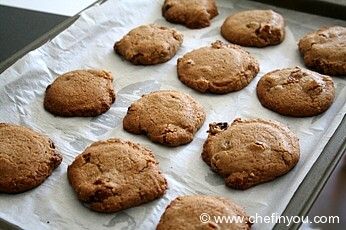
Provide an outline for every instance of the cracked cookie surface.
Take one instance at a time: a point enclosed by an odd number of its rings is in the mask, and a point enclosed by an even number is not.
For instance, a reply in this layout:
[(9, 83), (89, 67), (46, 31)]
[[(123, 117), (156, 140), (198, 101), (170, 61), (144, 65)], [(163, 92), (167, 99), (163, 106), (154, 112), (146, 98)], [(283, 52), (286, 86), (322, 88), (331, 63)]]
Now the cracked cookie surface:
[(301, 38), (298, 44), (299, 50), (303, 57), (305, 65), (310, 68), (314, 69), (321, 73), (333, 75), (346, 75), (346, 27), (338, 26), (332, 26), (334, 27), (323, 28), (312, 32), (308, 34)]
[(148, 149), (138, 144), (118, 139), (108, 139), (110, 140), (96, 142), (91, 145), (82, 153), (76, 157), (74, 161), (68, 168), (68, 178), (79, 199), (87, 205), (90, 209), (100, 212), (115, 212), (149, 202), (162, 196), (167, 188), (167, 184), (166, 180), (161, 173), (157, 165), (158, 164), (151, 150)]
[(224, 22), (221, 28), (221, 35), (228, 41), (242, 46), (263, 47), (271, 45), (276, 45), (280, 43), (284, 40), (285, 32), (284, 26), (284, 21), (283, 17), (279, 14), (271, 10), (249, 10), (247, 11), (242, 11), (228, 17)]
[(49, 112), (55, 115), (65, 117), (90, 117), (97, 116), (109, 110), (109, 109), (115, 100), (115, 95), (112, 82), (114, 81), (111, 73), (101, 70), (77, 70), (68, 72), (60, 76), (50, 85), (46, 89), (44, 101), (44, 108)]
[(165, 0), (162, 9), (162, 14), (165, 19), (170, 22), (182, 24), (189, 28), (195, 29), (207, 27), (211, 25), (211, 19), (217, 16), (218, 12), (215, 0), (188, 0), (190, 1), (182, 0)]
[[(196, 229), (238, 229), (247, 230), (251, 228), (250, 218), (242, 207), (230, 200), (219, 196), (197, 195), (190, 195), (186, 196), (179, 196), (169, 204), (163, 214), (157, 227), (157, 230), (183, 230), (187, 229), (191, 230)], [(233, 216), (236, 218), (242, 218), (242, 220), (237, 223), (226, 223), (226, 221), (217, 224), (213, 218), (216, 216)], [(208, 218), (207, 214), (212, 218), (208, 221), (202, 218)]]
[(146, 134), (151, 141), (170, 146), (176, 146), (188, 143), (192, 141), (196, 132), (202, 125), (205, 119), (205, 113), (203, 107), (193, 98), (189, 95), (181, 92), (170, 90), (159, 91), (153, 92), (143, 96), (129, 107), (126, 115), (123, 120), (123, 128), (127, 131), (136, 134)]
[(283, 115), (298, 117), (314, 116), (322, 113), (328, 109), (333, 102), (335, 95), (335, 90), (333, 81), (331, 77), (297, 67), (293, 68), (289, 68), (273, 71), (266, 74), (260, 79), (257, 85), (257, 92), (258, 98), (263, 106), (271, 110)]
[(259, 71), (259, 65), (255, 58), (254, 58), (246, 51), (239, 46), (231, 44), (225, 44), (220, 41), (213, 42), (210, 47), (203, 47), (192, 51), (186, 54), (181, 58), (178, 59), (177, 66), (178, 77), (181, 82), (190, 87), (202, 93), (208, 92), (222, 94), (240, 90), (248, 85), (257, 74)]
[(114, 51), (120, 55), (125, 59), (136, 65), (150, 65), (157, 64), (165, 62), (169, 60), (175, 55), (177, 51), (180, 47), (183, 41), (183, 35), (178, 31), (172, 28), (151, 24), (149, 25), (143, 25), (133, 29), (127, 34), (119, 41), (114, 44)]
[(62, 157), (56, 149), (52, 141), (48, 138), (32, 130), (25, 127), (11, 124), (0, 123), (0, 192), (11, 193), (17, 193), (26, 191), (38, 186), (48, 177), (52, 174), (53, 170), (59, 166), (62, 160)]
[(202, 158), (215, 172), (225, 178), (225, 182), (227, 186), (237, 189), (246, 189), (261, 183), (273, 180), (278, 177), (290, 171), (297, 163), (300, 157), (299, 141), (295, 134), (285, 126), (277, 122), (268, 120), (256, 119), (244, 120), (239, 118), (234, 120), (232, 124), (222, 123), (216, 123), (210, 124), (209, 135), (203, 147)]

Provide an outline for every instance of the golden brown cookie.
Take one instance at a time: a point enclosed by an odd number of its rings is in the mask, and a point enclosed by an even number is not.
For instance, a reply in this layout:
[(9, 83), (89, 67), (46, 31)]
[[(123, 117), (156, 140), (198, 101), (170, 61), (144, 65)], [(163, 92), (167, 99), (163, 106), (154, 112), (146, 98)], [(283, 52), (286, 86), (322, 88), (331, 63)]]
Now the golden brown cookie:
[(227, 123), (216, 123), (210, 124), (209, 133), (208, 137), (203, 147), (202, 158), (214, 171), (225, 178), (225, 182), (227, 186), (237, 189), (246, 189), (261, 183), (273, 180), (278, 177), (290, 171), (297, 163), (300, 156), (299, 141), (295, 134), (285, 126), (277, 122), (259, 119), (245, 120), (238, 118), (230, 125)]
[[(178, 197), (170, 203), (163, 214), (157, 227), (157, 230), (177, 230), (212, 229), (249, 230), (251, 227), (250, 218), (242, 207), (231, 201), (225, 198), (217, 196), (197, 195), (190, 195), (188, 196), (182, 196)], [(231, 218), (240, 218), (238, 223), (229, 221), (229, 224), (225, 220), (221, 223), (217, 220), (222, 217)]]
[(58, 77), (52, 84), (47, 87), (44, 100), (44, 108), (49, 112), (57, 116), (70, 117), (88, 117), (97, 116), (109, 110), (110, 107), (115, 100), (115, 95), (112, 82), (113, 82), (113, 78), (110, 73), (102, 70), (76, 70), (74, 71), (68, 72)]
[(327, 28), (322, 28), (316, 31), (311, 32), (300, 39), (298, 46), (300, 52), (304, 58), (304, 62), (307, 67), (314, 69), (321, 73), (333, 75), (346, 75), (346, 27), (338, 26), (335, 26)]
[(151, 141), (170, 146), (176, 146), (185, 144), (192, 141), (196, 132), (202, 125), (205, 119), (205, 113), (203, 107), (193, 98), (189, 95), (181, 92), (170, 90), (163, 90), (150, 93), (137, 100), (129, 107), (126, 115), (123, 120), (123, 126), (126, 131), (136, 134), (146, 134)]
[(53, 142), (48, 138), (28, 128), (22, 126), (10, 124), (0, 123), (0, 192), (11, 193), (17, 193), (26, 191), (36, 187), (42, 183), (52, 174), (53, 170), (59, 166), (62, 160), (62, 157), (55, 148)]
[(257, 96), (263, 106), (280, 114), (289, 116), (300, 117), (314, 116), (322, 113), (328, 109), (333, 102), (335, 95), (335, 90), (333, 81), (331, 77), (297, 67), (293, 68), (290, 68), (272, 71), (264, 75), (259, 81), (257, 85)]
[(183, 57), (178, 59), (177, 65), (178, 79), (188, 86), (203, 93), (208, 92), (222, 94), (242, 89), (249, 84), (259, 71), (259, 65), (255, 58), (254, 58), (246, 51), (239, 46), (231, 44), (225, 44), (220, 41), (213, 42), (210, 47), (205, 47), (194, 50), (184, 55)]
[(118, 139), (108, 139), (110, 140), (96, 142), (86, 148), (84, 152), (77, 156), (73, 163), (68, 168), (68, 178), (71, 185), (77, 194), (79, 200), (85, 203), (90, 209), (100, 212), (115, 212), (149, 202), (162, 196), (167, 188), (167, 183), (157, 166), (157, 162), (152, 152), (148, 149), (138, 144)]
[(170, 22), (182, 24), (189, 28), (195, 29), (207, 27), (211, 24), (210, 20), (219, 14), (218, 12), (215, 0), (188, 0), (190, 1), (182, 0), (165, 0), (162, 9), (162, 14), (165, 19)]
[(233, 43), (244, 46), (261, 47), (278, 44), (282, 42), (285, 36), (284, 21), (283, 17), (279, 14), (271, 10), (249, 10), (247, 11), (242, 11), (228, 17), (224, 22), (221, 28), (221, 35), (227, 40)]
[(119, 41), (114, 44), (114, 50), (125, 59), (136, 65), (150, 65), (157, 64), (165, 62), (169, 60), (175, 55), (177, 51), (180, 47), (183, 41), (183, 35), (175, 29), (157, 25), (150, 24), (152, 25), (143, 25), (133, 29)]

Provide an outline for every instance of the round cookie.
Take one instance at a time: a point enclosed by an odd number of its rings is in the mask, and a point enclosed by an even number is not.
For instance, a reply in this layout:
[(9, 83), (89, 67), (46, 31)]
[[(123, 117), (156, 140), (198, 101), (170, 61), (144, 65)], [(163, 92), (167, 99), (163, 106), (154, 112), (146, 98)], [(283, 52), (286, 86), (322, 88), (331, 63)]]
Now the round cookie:
[[(197, 195), (190, 195), (188, 196), (182, 196), (178, 197), (170, 203), (163, 214), (157, 227), (157, 230), (171, 230), (200, 229), (237, 229), (248, 230), (251, 228), (250, 217), (245, 212), (243, 208), (231, 201), (225, 198), (217, 196)], [(225, 221), (221, 223), (216, 223), (215, 218), (219, 217), (224, 216), (238, 218), (242, 218), (243, 222), (233, 223), (228, 223)]]
[(174, 29), (156, 25), (142, 25), (132, 30), (119, 41), (114, 44), (114, 50), (125, 59), (136, 65), (150, 65), (157, 64), (165, 62), (169, 60), (175, 55), (177, 51), (180, 47), (183, 41), (183, 34)]
[(336, 26), (326, 28), (322, 28), (316, 31), (310, 33), (301, 38), (298, 44), (299, 50), (304, 58), (304, 62), (307, 67), (314, 69), (321, 73), (333, 75), (346, 75), (346, 27)]
[(225, 44), (220, 41), (213, 42), (210, 47), (205, 47), (194, 50), (184, 55), (183, 57), (178, 59), (177, 66), (178, 77), (181, 82), (190, 87), (202, 93), (208, 92), (222, 94), (239, 90), (247, 86), (257, 74), (259, 71), (259, 65), (255, 58), (254, 58), (246, 51), (239, 46), (231, 44)]
[(83, 202), (92, 210), (100, 212), (115, 212), (149, 202), (162, 196), (167, 188), (167, 183), (157, 166), (157, 162), (152, 152), (148, 149), (138, 144), (118, 139), (108, 139), (110, 140), (96, 142), (91, 145), (82, 153), (76, 157), (74, 161), (68, 168), (67, 172), (69, 181), (76, 193), (79, 199)]
[(210, 20), (219, 14), (218, 12), (215, 0), (188, 0), (190, 1), (182, 0), (165, 0), (162, 9), (162, 14), (165, 19), (170, 22), (182, 24), (189, 28), (195, 29), (207, 27), (211, 24)]
[(300, 151), (298, 138), (285, 126), (277, 122), (259, 119), (243, 120), (238, 118), (230, 125), (227, 123), (216, 123), (210, 124), (209, 133), (208, 137), (203, 147), (202, 158), (215, 172), (225, 178), (226, 185), (233, 188), (243, 190), (264, 182), (270, 181), (290, 171), (298, 162), (300, 155)]
[(90, 117), (97, 116), (109, 110), (110, 107), (115, 100), (115, 95), (112, 82), (113, 82), (113, 78), (110, 73), (102, 70), (76, 70), (74, 71), (68, 72), (58, 77), (52, 84), (47, 87), (44, 100), (44, 108), (49, 112), (55, 115), (65, 117)]
[(285, 36), (284, 21), (283, 17), (279, 14), (271, 10), (249, 10), (247, 11), (242, 11), (228, 17), (224, 22), (221, 28), (221, 34), (224, 38), (230, 42), (243, 46), (259, 47), (263, 47), (271, 45), (276, 45), (282, 42)]
[(181, 92), (169, 90), (164, 90), (162, 91), (156, 91), (143, 96), (129, 107), (126, 115), (123, 120), (123, 128), (127, 131), (136, 134), (146, 134), (151, 141), (160, 143), (169, 146), (179, 146), (191, 142), (196, 132), (202, 125), (205, 119), (205, 113), (203, 107), (189, 95)]
[(25, 127), (11, 124), (0, 123), (0, 192), (11, 193), (18, 193), (26, 191), (36, 187), (45, 181), (45, 179), (51, 175), (54, 169), (58, 167), (62, 161), (62, 157), (55, 148), (53, 142), (48, 138), (32, 130)]
[(276, 70), (266, 74), (260, 79), (257, 85), (257, 96), (263, 106), (280, 114), (289, 116), (300, 117), (314, 116), (322, 113), (328, 109), (333, 102), (335, 95), (335, 90), (333, 81), (331, 77), (297, 67), (293, 68), (288, 68), (280, 70)]

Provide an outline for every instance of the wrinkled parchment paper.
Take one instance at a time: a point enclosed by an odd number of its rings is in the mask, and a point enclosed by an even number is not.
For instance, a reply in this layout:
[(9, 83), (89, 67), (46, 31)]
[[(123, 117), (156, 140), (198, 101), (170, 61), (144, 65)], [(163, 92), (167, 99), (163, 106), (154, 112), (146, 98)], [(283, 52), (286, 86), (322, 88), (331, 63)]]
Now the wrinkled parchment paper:
[[(198, 30), (191, 30), (179, 25), (170, 24), (161, 17), (161, 9), (162, 1), (138, 0), (109, 0), (103, 4), (95, 6), (85, 11), (75, 23), (51, 41), (29, 53), (0, 75), (0, 121), (21, 124), (45, 134), (52, 138), (64, 157), (62, 164), (42, 185), (30, 191), (16, 195), (0, 194), (0, 218), (24, 229), (154, 229), (161, 215), (170, 201), (180, 194), (215, 194), (225, 196), (244, 206), (250, 215), (270, 215), (275, 212), (281, 214), (306, 174), (339, 124), (346, 111), (346, 78), (334, 77), (337, 95), (335, 102), (328, 111), (321, 115), (310, 118), (292, 118), (281, 116), (262, 107), (257, 99), (255, 89), (257, 82), (264, 73), (278, 68), (303, 66), (296, 44), (299, 38), (304, 34), (323, 25), (345, 25), (345, 22), (296, 12), (248, 1), (218, 1), (219, 16), (213, 19), (211, 27)], [(111, 137), (128, 139), (147, 146), (154, 151), (160, 163), (160, 167), (168, 180), (169, 188), (164, 197), (144, 205), (112, 214), (102, 214), (91, 211), (83, 206), (77, 199), (67, 180), (66, 169), (75, 157), (94, 141), (107, 139)], [(207, 46), (217, 39), (225, 41), (219, 34), (219, 28), (227, 16), (237, 11), (256, 8), (261, 9), (274, 9), (286, 18), (286, 37), (283, 43), (277, 46), (264, 48), (246, 48), (259, 60), (261, 70), (257, 77), (243, 90), (225, 95), (200, 94), (182, 84), (177, 78), (176, 67), (177, 58), (189, 51), (202, 46)], [(226, 187), (222, 178), (212, 172), (200, 157), (202, 146), (207, 136), (208, 123), (218, 121), (233, 121), (236, 117), (273, 119), (288, 125), (300, 138), (301, 158), (298, 164), (290, 173), (271, 182), (260, 185), (244, 191), (238, 191)], [(191, 144), (170, 148), (151, 143), (146, 137), (126, 133), (122, 128), (122, 120), (130, 104), (144, 94), (158, 89), (173, 89), (188, 93), (202, 103), (207, 113), (206, 121)], [(114, 85), (117, 92), (117, 99), (108, 112), (95, 118), (65, 118), (55, 117), (43, 109), (43, 101), (45, 89), (58, 75), (68, 71), (83, 68), (97, 68), (110, 70), (115, 77)], [(184, 35), (183, 46), (169, 62), (153, 66), (135, 66), (123, 60), (113, 52), (113, 44), (131, 29), (139, 25), (153, 23), (178, 28)], [(267, 229), (272, 228), (273, 224), (255, 224), (253, 229)]]

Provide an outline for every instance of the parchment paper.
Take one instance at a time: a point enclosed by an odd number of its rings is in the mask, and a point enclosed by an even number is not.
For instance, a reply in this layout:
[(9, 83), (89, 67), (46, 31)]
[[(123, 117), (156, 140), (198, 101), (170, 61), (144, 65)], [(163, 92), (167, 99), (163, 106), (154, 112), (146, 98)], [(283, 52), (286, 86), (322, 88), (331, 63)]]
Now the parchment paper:
[[(281, 116), (262, 107), (256, 96), (255, 87), (260, 77), (267, 72), (279, 68), (304, 66), (296, 45), (300, 36), (323, 25), (341, 25), (345, 26), (345, 22), (296, 12), (248, 1), (218, 1), (219, 16), (213, 19), (211, 27), (198, 30), (191, 30), (182, 26), (168, 23), (161, 16), (162, 1), (138, 0), (109, 0), (103, 4), (95, 6), (85, 11), (75, 23), (51, 41), (29, 53), (0, 75), (0, 121), (21, 124), (45, 134), (52, 138), (64, 157), (62, 164), (42, 185), (30, 191), (16, 195), (0, 194), (0, 218), (26, 229), (154, 229), (161, 215), (170, 201), (180, 194), (215, 194), (225, 196), (244, 206), (250, 215), (270, 215), (275, 212), (281, 214), (306, 174), (339, 124), (346, 111), (346, 79), (334, 77), (337, 95), (335, 102), (328, 111), (321, 115), (310, 118), (292, 118)], [(168, 181), (170, 187), (164, 197), (144, 205), (112, 214), (101, 214), (89, 210), (80, 203), (68, 183), (66, 172), (67, 167), (75, 157), (94, 141), (107, 139), (111, 137), (125, 138), (142, 144), (153, 150)], [(225, 41), (219, 34), (219, 29), (225, 18), (234, 12), (247, 9), (269, 9), (273, 9), (282, 14), (286, 21), (286, 37), (283, 43), (277, 46), (262, 48), (246, 48), (259, 60), (261, 71), (248, 87), (238, 92), (222, 95), (200, 94), (182, 84), (177, 78), (176, 67), (177, 58), (193, 49), (208, 45), (217, 39)], [(222, 178), (212, 172), (200, 157), (202, 146), (207, 136), (208, 123), (218, 121), (233, 121), (236, 117), (273, 119), (288, 125), (300, 138), (301, 158), (298, 164), (290, 173), (271, 182), (260, 185), (244, 191), (238, 191), (226, 187)], [(195, 137), (192, 143), (180, 147), (170, 148), (151, 143), (146, 137), (127, 133), (122, 129), (122, 120), (129, 105), (143, 94), (160, 89), (173, 89), (188, 93), (202, 103), (207, 113), (206, 121)], [(58, 75), (71, 70), (93, 68), (110, 70), (115, 77), (114, 85), (117, 92), (117, 99), (108, 112), (95, 118), (62, 118), (53, 116), (43, 109), (43, 101), (45, 89)], [(156, 23), (176, 28), (184, 34), (183, 46), (169, 62), (153, 66), (135, 66), (123, 60), (113, 52), (113, 44), (131, 29), (142, 24)], [(274, 225), (272, 224), (255, 224), (253, 229), (269, 229)]]

